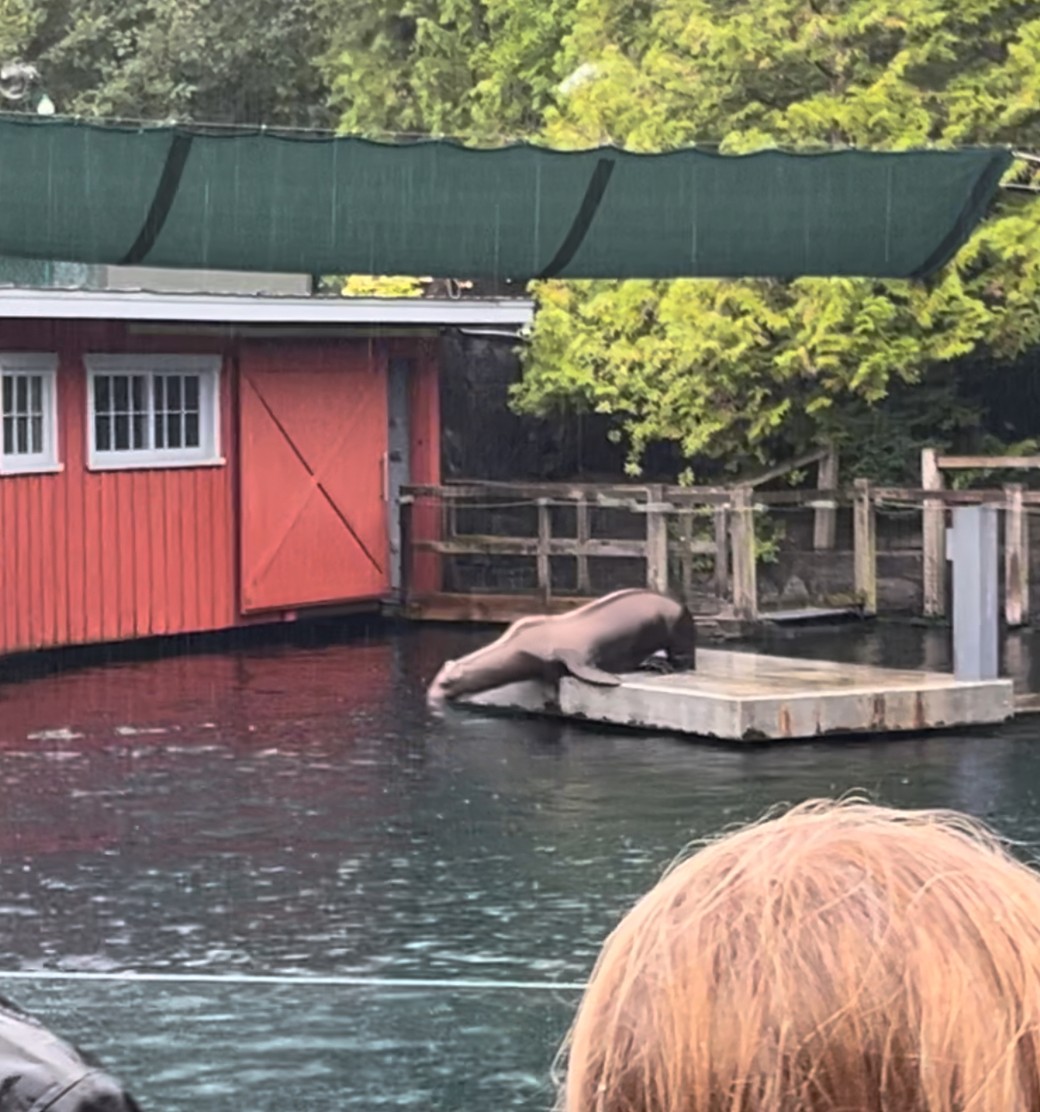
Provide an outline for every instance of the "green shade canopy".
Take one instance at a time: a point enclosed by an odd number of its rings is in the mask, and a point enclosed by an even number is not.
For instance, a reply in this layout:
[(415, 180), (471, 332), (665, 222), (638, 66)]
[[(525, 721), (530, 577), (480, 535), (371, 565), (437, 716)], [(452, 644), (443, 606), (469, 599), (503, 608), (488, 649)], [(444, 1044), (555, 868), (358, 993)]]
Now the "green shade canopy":
[(735, 157), (692, 148), (661, 154), (638, 154), (611, 148), (566, 152), (527, 145), (475, 150), (444, 139), (387, 144), (358, 138), (175, 126), (130, 126), (28, 116), (0, 118), (0, 255), (74, 262), (282, 272), (396, 274), (523, 281), (538, 277), (794, 277), (805, 275), (924, 277), (948, 261), (983, 217), (1013, 156), (1004, 148), (891, 152), (838, 151), (806, 154), (770, 151)]

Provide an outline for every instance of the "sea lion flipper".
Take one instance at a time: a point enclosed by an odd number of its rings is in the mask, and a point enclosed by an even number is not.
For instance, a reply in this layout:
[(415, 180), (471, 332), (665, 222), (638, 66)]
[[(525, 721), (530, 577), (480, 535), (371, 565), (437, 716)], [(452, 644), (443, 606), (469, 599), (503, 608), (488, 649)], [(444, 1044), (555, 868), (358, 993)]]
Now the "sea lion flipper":
[(554, 656), (566, 669), (571, 674), (582, 681), (599, 686), (617, 686), (621, 684), (620, 678), (588, 663), (578, 652), (564, 650), (555, 652)]
[(638, 670), (652, 672), (660, 674), (672, 674), (676, 669), (674, 663), (664, 656), (659, 654), (653, 654), (640, 663)]

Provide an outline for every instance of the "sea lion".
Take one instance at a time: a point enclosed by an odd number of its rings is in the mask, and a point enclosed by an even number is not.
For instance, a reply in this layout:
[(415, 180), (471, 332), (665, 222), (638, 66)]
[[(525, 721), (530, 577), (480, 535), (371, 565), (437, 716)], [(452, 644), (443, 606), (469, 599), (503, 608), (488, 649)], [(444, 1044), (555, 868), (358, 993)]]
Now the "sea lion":
[(103, 1071), (95, 1061), (51, 1032), (36, 1019), (8, 1000), (0, 996), (0, 1112), (114, 1112), (140, 1112), (139, 1106), (118, 1081)]
[(567, 673), (587, 683), (616, 687), (621, 681), (616, 673), (644, 668), (653, 654), (663, 652), (664, 660), (654, 667), (694, 670), (696, 639), (694, 620), (685, 605), (665, 595), (645, 589), (622, 589), (561, 615), (529, 617), (514, 622), (498, 640), (460, 659), (446, 661), (428, 688), (428, 703), (436, 706), (448, 700), (529, 679), (557, 680)]

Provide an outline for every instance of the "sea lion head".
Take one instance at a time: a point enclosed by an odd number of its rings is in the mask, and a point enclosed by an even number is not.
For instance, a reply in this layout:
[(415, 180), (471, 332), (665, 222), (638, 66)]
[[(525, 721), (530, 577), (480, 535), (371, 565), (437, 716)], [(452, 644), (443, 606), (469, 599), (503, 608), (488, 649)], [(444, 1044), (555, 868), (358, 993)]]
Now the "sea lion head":
[(459, 660), (448, 660), (443, 665), (428, 688), (427, 697), (430, 704), (439, 705), (464, 693), (463, 688), (464, 671), (460, 666)]

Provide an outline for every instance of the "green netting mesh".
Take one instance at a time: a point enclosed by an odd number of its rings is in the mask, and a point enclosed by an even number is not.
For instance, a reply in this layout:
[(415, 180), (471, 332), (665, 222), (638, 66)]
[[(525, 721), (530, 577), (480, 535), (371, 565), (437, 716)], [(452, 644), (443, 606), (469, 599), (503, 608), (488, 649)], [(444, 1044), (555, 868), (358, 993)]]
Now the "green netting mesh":
[(215, 133), (181, 127), (130, 127), (31, 117), (0, 119), (0, 255), (94, 263), (320, 273), (359, 273), (526, 279), (541, 276), (612, 277), (860, 275), (902, 277), (927, 275), (949, 260), (984, 214), (1012, 157), (1006, 149), (798, 154), (772, 151), (736, 157), (694, 148), (650, 156), (607, 149), (565, 153), (526, 145), (476, 151), (445, 140), (395, 144), (356, 139), (239, 131)]

